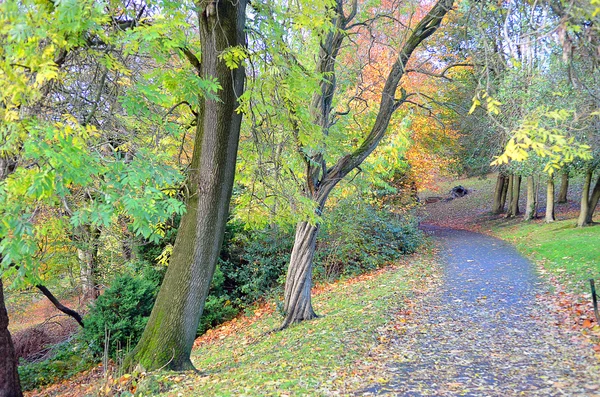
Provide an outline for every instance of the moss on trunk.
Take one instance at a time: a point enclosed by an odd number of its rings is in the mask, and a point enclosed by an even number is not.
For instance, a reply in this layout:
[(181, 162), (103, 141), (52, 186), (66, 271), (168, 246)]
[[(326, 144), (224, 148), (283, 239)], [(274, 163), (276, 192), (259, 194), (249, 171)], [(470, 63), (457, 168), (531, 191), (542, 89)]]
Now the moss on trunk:
[(139, 343), (125, 361), (126, 368), (140, 365), (145, 371), (165, 367), (176, 370), (185, 370), (194, 368), (189, 358), (222, 243), (225, 225), (227, 220), (234, 176), (241, 121), (241, 114), (236, 112), (237, 100), (243, 91), (244, 79), (243, 67), (231, 70), (219, 56), (228, 48), (245, 44), (244, 28), (246, 0), (222, 0), (217, 1), (201, 1), (198, 6), (201, 46), (203, 50), (201, 63), (193, 62), (202, 78), (216, 79), (222, 87), (216, 99), (203, 98), (197, 118), (197, 129), (188, 180), (187, 212), (182, 219), (167, 272), (149, 320)]

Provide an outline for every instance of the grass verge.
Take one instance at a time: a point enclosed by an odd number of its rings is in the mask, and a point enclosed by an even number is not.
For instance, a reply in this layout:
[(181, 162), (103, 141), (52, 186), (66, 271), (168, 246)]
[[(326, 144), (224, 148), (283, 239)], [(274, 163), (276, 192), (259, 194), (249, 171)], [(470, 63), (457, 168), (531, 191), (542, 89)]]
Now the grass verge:
[(493, 233), (502, 238), (511, 241), (522, 252), (538, 262), (549, 272), (557, 278), (559, 282), (574, 292), (583, 292), (589, 289), (588, 279), (593, 278), (600, 279), (600, 226), (576, 228), (574, 218), (547, 224), (539, 222), (523, 222), (505, 227), (496, 227), (492, 229)]
[(432, 254), (409, 256), (395, 265), (365, 275), (317, 288), (314, 300), (315, 310), (323, 317), (296, 325), (279, 332), (270, 332), (280, 324), (281, 318), (272, 305), (264, 305), (251, 317), (242, 317), (209, 332), (197, 341), (192, 359), (201, 374), (157, 372), (140, 380), (134, 393), (165, 392), (169, 395), (202, 396), (269, 395), (345, 395), (375, 382), (385, 382), (387, 360), (381, 358), (381, 354), (385, 354), (386, 330), (399, 312), (405, 311), (416, 294), (428, 290), (438, 278), (438, 273)]

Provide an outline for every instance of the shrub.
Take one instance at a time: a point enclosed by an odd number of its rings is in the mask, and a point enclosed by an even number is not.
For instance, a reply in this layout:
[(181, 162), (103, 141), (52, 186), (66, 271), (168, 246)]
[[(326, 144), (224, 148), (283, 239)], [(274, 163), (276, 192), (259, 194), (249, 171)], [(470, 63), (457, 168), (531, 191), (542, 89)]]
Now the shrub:
[(51, 358), (38, 362), (21, 364), (18, 369), (21, 385), (24, 390), (31, 390), (43, 386), (55, 383), (71, 377), (80, 372), (88, 369), (95, 365), (95, 361), (87, 348), (86, 344), (75, 338), (65, 342), (55, 345), (50, 353)]
[(414, 252), (423, 241), (423, 234), (418, 228), (418, 220), (409, 213), (400, 215), (392, 213), (385, 209), (379, 209), (362, 201), (346, 199), (340, 201), (329, 213), (324, 220), (315, 260), (315, 277), (330, 280), (343, 275), (349, 276), (359, 274), (371, 270), (396, 259), (402, 255)]
[(108, 350), (110, 356), (114, 358), (119, 350), (125, 349), (129, 346), (135, 346), (146, 324), (153, 305), (157, 290), (157, 284), (144, 278), (127, 275), (123, 275), (114, 279), (110, 286), (94, 303), (84, 320), (85, 326), (83, 333), (85, 338), (89, 341), (91, 350), (98, 356), (104, 352), (105, 338), (109, 341)]

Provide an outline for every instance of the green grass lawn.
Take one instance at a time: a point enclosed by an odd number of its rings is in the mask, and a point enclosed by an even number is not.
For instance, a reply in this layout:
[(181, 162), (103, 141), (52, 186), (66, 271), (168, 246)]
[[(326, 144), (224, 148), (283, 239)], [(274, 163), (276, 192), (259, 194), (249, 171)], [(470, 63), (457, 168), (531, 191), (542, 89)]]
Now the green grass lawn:
[(344, 395), (373, 383), (385, 381), (385, 360), (374, 360), (374, 355), (381, 351), (385, 338), (381, 332), (392, 320), (394, 314), (403, 309), (415, 290), (424, 288), (437, 278), (432, 255), (409, 256), (403, 264), (329, 286), (313, 299), (316, 312), (323, 316), (318, 319), (292, 326), (284, 331), (271, 332), (283, 319), (275, 310), (267, 310), (253, 318), (239, 319), (243, 326), (236, 326), (235, 321), (207, 334), (208, 341), (193, 351), (192, 359), (201, 374), (177, 374), (160, 372), (143, 379), (135, 395), (164, 391), (169, 395), (199, 396), (268, 395)]
[(518, 224), (505, 227), (497, 227), (493, 229), (494, 234), (514, 243), (519, 250), (539, 262), (552, 274), (557, 276), (560, 281), (570, 289), (580, 292), (588, 289), (588, 278), (600, 279), (600, 226), (595, 226), (580, 228), (575, 227), (575, 218), (547, 224), (537, 222), (533, 223), (522, 222)]

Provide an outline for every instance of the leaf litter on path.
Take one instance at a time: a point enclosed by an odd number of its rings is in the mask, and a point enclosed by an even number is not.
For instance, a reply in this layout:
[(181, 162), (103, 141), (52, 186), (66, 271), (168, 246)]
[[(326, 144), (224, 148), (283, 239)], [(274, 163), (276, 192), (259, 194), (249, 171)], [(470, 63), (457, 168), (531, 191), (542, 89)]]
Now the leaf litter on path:
[(386, 371), (387, 380), (373, 383), (357, 392), (358, 396), (388, 394), (402, 396), (600, 396), (600, 384), (599, 367), (593, 351), (579, 336), (579, 332), (563, 326), (558, 312), (549, 311), (544, 298), (547, 285), (540, 280), (530, 263), (504, 242), (476, 233), (438, 228), (432, 231), (445, 247), (439, 256), (447, 263), (443, 283), (435, 293), (418, 303), (408, 319), (399, 314), (386, 335), (385, 354), (396, 359), (389, 361)]

